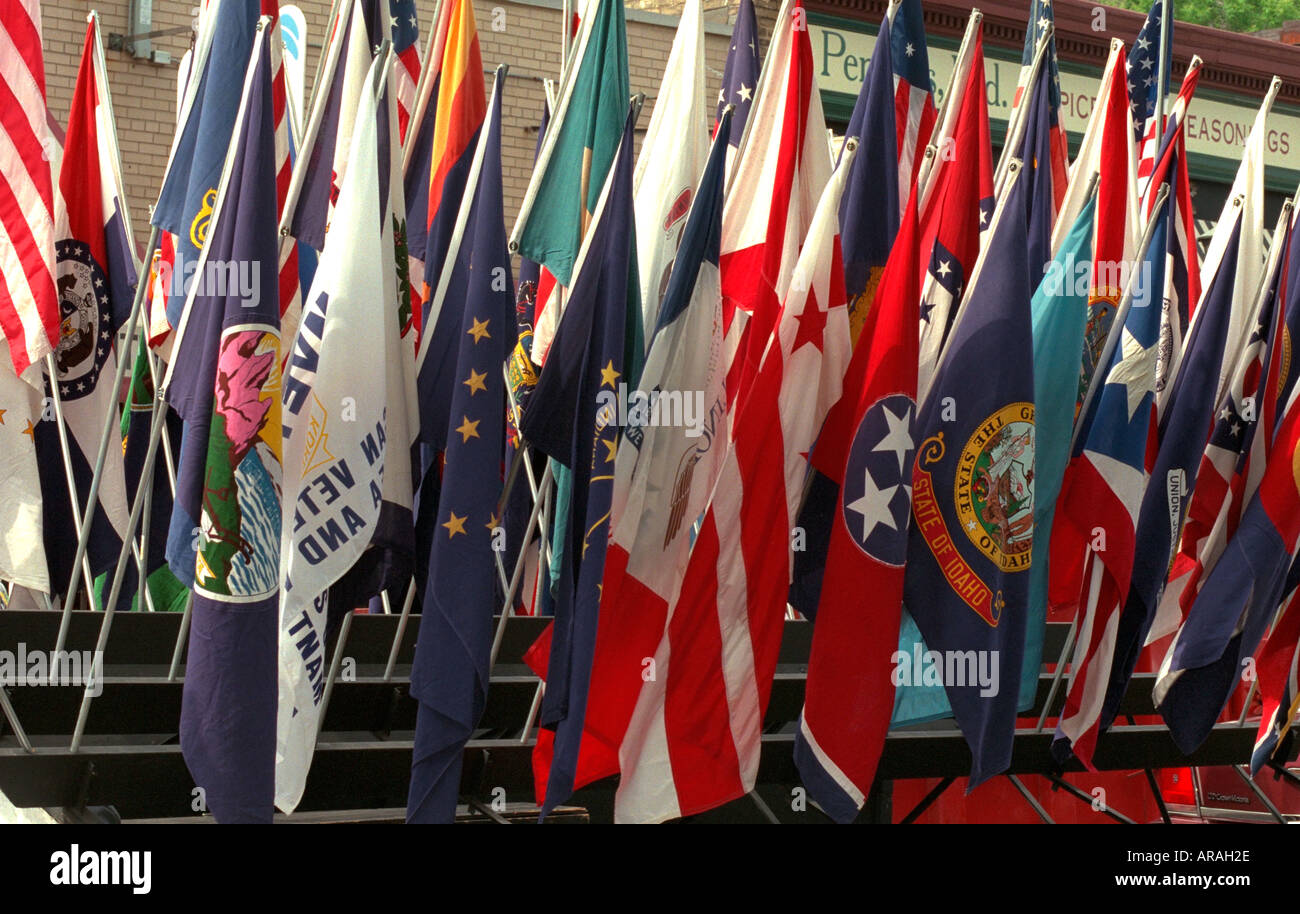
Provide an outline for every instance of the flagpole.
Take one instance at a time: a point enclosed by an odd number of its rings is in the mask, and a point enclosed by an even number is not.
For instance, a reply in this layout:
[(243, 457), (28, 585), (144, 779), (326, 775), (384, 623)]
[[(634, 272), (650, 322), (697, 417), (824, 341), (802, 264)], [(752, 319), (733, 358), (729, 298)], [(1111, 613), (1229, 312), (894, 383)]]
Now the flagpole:
[(961, 62), (970, 55), (974, 37), (982, 22), (983, 12), (977, 8), (973, 8), (957, 55), (958, 65), (953, 68), (944, 97), (943, 108), (938, 119), (938, 130), (926, 148), (918, 177), (918, 212), (924, 211), (931, 190), (930, 179), (933, 173), (939, 152), (939, 147), (948, 137), (958, 114), (953, 107), (952, 102), (958, 76), (962, 69)]
[[(91, 525), (96, 505), (115, 416), (120, 429), (120, 416), (117, 410), (117, 395), (124, 377), (127, 364), (131, 357), (136, 332), (139, 327), (143, 301), (148, 283), (138, 279), (131, 312), (128, 318), (124, 350), (119, 356), (112, 388), (113, 394), (111, 406), (106, 412), (84, 515), (81, 521), (73, 563), (74, 569), (65, 604), (56, 643), (56, 652), (63, 649), (70, 621), (70, 613), (75, 601), (79, 579), (76, 569), (86, 555)], [(153, 255), (158, 246), (159, 227), (152, 224), (144, 262), (152, 262)]]
[[(122, 585), (123, 575), (135, 532), (146, 500), (137, 488), (113, 577), (110, 593), (104, 605), (103, 616), (95, 650), (97, 656), (103, 655)], [(141, 477), (151, 477), (165, 418), (167, 405), (159, 391), (154, 402), (152, 412), (149, 444)], [(81, 705), (71, 741), (70, 751), (76, 753), (79, 749), (89, 711), (90, 704), (95, 696), (96, 684), (91, 676), (86, 683)], [(65, 629), (61, 629), (60, 636), (66, 635)], [(65, 607), (65, 623), (67, 618)]]
[(1174, 0), (1165, 0), (1160, 27), (1160, 50), (1158, 58), (1157, 97), (1155, 116), (1157, 127), (1156, 141), (1157, 147), (1164, 135), (1167, 87), (1169, 81), (1172, 55), (1172, 38), (1174, 19)]
[[(51, 397), (57, 425), (60, 448), (69, 494), (74, 525), (80, 530), (82, 523), (82, 513), (72, 465), (66, 425), (63, 413), (57, 369), (52, 352), (46, 354), (46, 366), (50, 385)], [(86, 587), (88, 596), (93, 594), (93, 576), (87, 555), (83, 551), (79, 563)], [(74, 567), (73, 573), (75, 578), (77, 569)]]
[[(995, 195), (1000, 196), (1005, 180), (1010, 161), (1018, 155), (1018, 148), (1023, 136), (1029, 104), (1026, 98), (1013, 112), (1007, 126), (1007, 131), (995, 173)], [(1029, 78), (1025, 84), (1026, 97), (1040, 74), (1054, 30), (1049, 24), (1040, 38), (1031, 67)]]

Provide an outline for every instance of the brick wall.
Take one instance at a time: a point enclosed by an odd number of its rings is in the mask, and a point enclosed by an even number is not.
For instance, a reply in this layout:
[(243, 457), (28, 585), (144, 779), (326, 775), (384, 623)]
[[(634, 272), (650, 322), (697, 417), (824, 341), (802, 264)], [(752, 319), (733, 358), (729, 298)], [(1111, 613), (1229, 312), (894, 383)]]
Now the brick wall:
[[(71, 100), (89, 11), (94, 7), (99, 13), (122, 156), (122, 169), (136, 237), (142, 246), (148, 236), (148, 209), (157, 197), (174, 128), (178, 64), (190, 41), (188, 32), (154, 38), (151, 47), (171, 54), (170, 65), (135, 59), (125, 51), (109, 49), (110, 34), (127, 34), (129, 0), (62, 0), (42, 5), (49, 105), (56, 119), (65, 124)], [(559, 77), (560, 0), (477, 0), (475, 7), (484, 66), (490, 73), (502, 61), (511, 67), (504, 100), (503, 157), (507, 225), (512, 225), (530, 174), (544, 92), (542, 79)], [(627, 13), (631, 88), (648, 96), (640, 121), (641, 134), (649, 121), (677, 23), (674, 18), (630, 8)], [(707, 4), (706, 92), (710, 113), (720, 84), (736, 2)], [(311, 90), (330, 7), (329, 0), (298, 0), (308, 25), (307, 93)], [(189, 27), (198, 0), (154, 0), (152, 32)], [(756, 0), (764, 47), (779, 4), (774, 0)], [(416, 0), (423, 33), (427, 39), (434, 10), (433, 0)], [(494, 20), (503, 30), (493, 32)]]

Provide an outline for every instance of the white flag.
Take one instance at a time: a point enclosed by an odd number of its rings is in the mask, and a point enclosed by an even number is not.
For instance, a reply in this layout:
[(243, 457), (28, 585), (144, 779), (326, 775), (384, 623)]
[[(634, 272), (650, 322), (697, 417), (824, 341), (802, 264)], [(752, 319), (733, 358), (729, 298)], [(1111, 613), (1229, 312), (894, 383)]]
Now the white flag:
[(704, 34), (700, 0), (686, 1), (634, 173), (634, 205), (643, 325), (648, 346), (656, 321), (676, 251), (709, 151), (708, 128), (704, 103)]
[(339, 231), (329, 234), (290, 356), (284, 379), (284, 527), (282, 533), (280, 665), (276, 773), (276, 806), (292, 812), (301, 798), (315, 743), (326, 674), (324, 648), (329, 589), (355, 566), (376, 535), (385, 501), (409, 521), (412, 496), (409, 421), (414, 406), (412, 353), (400, 336), (392, 212), (403, 204), (390, 193), (383, 212), (378, 157), (384, 148), (377, 131), (378, 104), (388, 105), (388, 152), (392, 153), (397, 123), (391, 92), (380, 94), (390, 68), (391, 54), (373, 64), (361, 95), (348, 158), (352, 164), (343, 180), (335, 212)]
[(35, 447), (35, 424), (40, 419), (41, 399), (37, 391), (14, 374), (8, 351), (8, 343), (0, 337), (0, 579), (44, 592), (51, 592), (43, 543), (42, 499)]

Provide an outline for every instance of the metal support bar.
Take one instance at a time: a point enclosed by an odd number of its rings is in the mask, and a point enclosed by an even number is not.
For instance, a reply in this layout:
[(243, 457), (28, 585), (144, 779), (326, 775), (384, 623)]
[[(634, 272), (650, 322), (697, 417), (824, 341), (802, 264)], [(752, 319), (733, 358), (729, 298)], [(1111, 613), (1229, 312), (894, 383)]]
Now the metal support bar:
[(496, 824), (507, 825), (513, 824), (511, 822), (489, 807), (476, 798), (468, 797), (466, 800), (468, 806), (472, 809), (482, 814)]
[(779, 820), (765, 801), (761, 797), (755, 788), (747, 794), (769, 824), (781, 824)]
[(1041, 819), (1046, 824), (1055, 824), (1054, 820), (1051, 818), (1045, 809), (1027, 788), (1018, 775), (1005, 775), (1017, 790)]
[(1162, 794), (1161, 794), (1152, 769), (1148, 768), (1143, 769), (1148, 784), (1158, 807), (1163, 822), (1167, 825), (1172, 824), (1172, 820)]
[[(1047, 773), (1042, 775), (1053, 785), (1054, 789), (1060, 789), (1091, 807), (1094, 802), (1094, 798), (1055, 773)], [(1103, 804), (1099, 812), (1123, 824), (1131, 825), (1136, 824), (1134, 820)]]
[(1277, 807), (1266, 795), (1250, 776), (1248, 769), (1243, 765), (1233, 765), (1233, 769), (1265, 807), (1273, 818), (1280, 824), (1285, 824), (1286, 820)]
[(24, 730), (21, 725), (4, 688), (0, 686), (0, 710), (12, 729), (21, 746), (29, 753), (33, 754), (34, 750)]
[(899, 823), (903, 825), (913, 824), (955, 781), (956, 777), (946, 777), (921, 800)]

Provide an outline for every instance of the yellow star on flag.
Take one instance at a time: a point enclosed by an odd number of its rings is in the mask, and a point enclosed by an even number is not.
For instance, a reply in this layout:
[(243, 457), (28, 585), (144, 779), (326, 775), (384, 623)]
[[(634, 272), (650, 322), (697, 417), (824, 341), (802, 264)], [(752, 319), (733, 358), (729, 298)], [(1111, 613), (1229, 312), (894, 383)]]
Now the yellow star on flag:
[(470, 421), (467, 416), (463, 416), (463, 420), (461, 425), (454, 430), (462, 435), (462, 443), (467, 442), (471, 437), (478, 438), (479, 434), (477, 428), (481, 420)]
[(0, 409), (0, 425), (4, 425), (4, 416), (7, 411), (8, 410)]
[(34, 442), (34, 433), (35, 427), (33, 423), (28, 419), (27, 428), (22, 432), (32, 438)]
[(479, 391), (486, 391), (485, 381), (487, 376), (486, 372), (480, 373), (471, 368), (470, 377), (462, 383), (469, 387), (472, 396)]
[(605, 462), (608, 463), (615, 461), (617, 446), (617, 439), (603, 439), (599, 442), (606, 447), (607, 451)]
[(467, 332), (467, 334), (473, 336), (476, 344), (484, 338), (491, 338), (488, 329), (489, 319), (481, 320), (472, 317), (472, 326)]
[(490, 515), (490, 520), (484, 526), (490, 531), (494, 531), (499, 524), (498, 519), (494, 512)]
[(621, 372), (616, 371), (613, 366), (612, 360), (610, 360), (605, 368), (600, 369), (602, 378), (601, 386), (609, 385), (611, 388), (615, 387), (615, 383)]
[(458, 533), (466, 535), (465, 524), (467, 516), (457, 516), (454, 511), (450, 511), (450, 521), (440, 525), (449, 530), (449, 539), (453, 537)]

